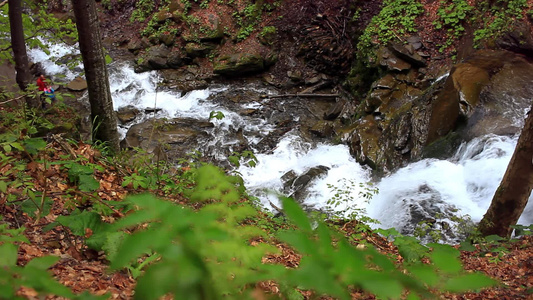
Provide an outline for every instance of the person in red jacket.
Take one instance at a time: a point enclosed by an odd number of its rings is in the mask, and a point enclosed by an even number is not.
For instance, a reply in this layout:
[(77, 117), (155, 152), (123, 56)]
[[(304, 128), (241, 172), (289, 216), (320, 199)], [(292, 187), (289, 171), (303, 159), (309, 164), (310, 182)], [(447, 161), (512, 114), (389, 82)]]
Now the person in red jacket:
[(38, 90), (41, 91), (45, 91), (46, 87), (46, 80), (45, 76), (41, 74), (38, 78), (37, 81)]

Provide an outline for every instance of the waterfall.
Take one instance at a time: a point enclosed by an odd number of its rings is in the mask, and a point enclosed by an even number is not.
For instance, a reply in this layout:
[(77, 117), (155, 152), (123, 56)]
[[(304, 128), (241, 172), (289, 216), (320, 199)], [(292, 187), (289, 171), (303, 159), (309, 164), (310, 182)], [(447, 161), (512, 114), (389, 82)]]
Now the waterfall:
[[(479, 137), (461, 145), (453, 157), (446, 160), (426, 159), (413, 163), (373, 182), (379, 191), (369, 202), (362, 194), (368, 192), (371, 180), (371, 170), (358, 164), (349, 153), (348, 146), (322, 143), (313, 144), (299, 136), (296, 129), (285, 134), (274, 149), (266, 153), (256, 153), (257, 164), (254, 168), (244, 164), (235, 170), (241, 175), (250, 194), (255, 195), (266, 210), (275, 210), (272, 205), (279, 206), (278, 195), (286, 192), (283, 178), (289, 173), (297, 177), (314, 167), (321, 166), (329, 168), (328, 173), (313, 179), (307, 187), (307, 194), (304, 202), (305, 206), (320, 209), (327, 209), (327, 202), (342, 191), (343, 202), (333, 209), (346, 213), (359, 209), (365, 209), (368, 216), (380, 221), (379, 227), (395, 227), (411, 234), (417, 222), (422, 221), (443, 225), (456, 223), (451, 216), (469, 216), (475, 222), (480, 220), (490, 204), (492, 197), (502, 178), (517, 141), (517, 137), (489, 135)], [(253, 88), (244, 86), (211, 86), (205, 89), (192, 91), (184, 94), (180, 91), (167, 88), (157, 88), (161, 79), (157, 72), (135, 73), (131, 65), (123, 62), (114, 62), (109, 66), (110, 82), (115, 109), (130, 105), (143, 109), (156, 107), (162, 110), (149, 117), (165, 118), (186, 117), (207, 120), (211, 111), (221, 111), (225, 117), (220, 120), (210, 120), (216, 125), (204, 147), (214, 149), (231, 146), (234, 140), (224, 138), (226, 132), (240, 128), (248, 141), (253, 147), (261, 138), (276, 128), (264, 118), (239, 115), (236, 111), (213, 100), (217, 95), (227, 90)], [(533, 223), (533, 201), (533, 196), (518, 222), (527, 226)], [(49, 74), (67, 73), (67, 78), (73, 78), (76, 74), (51, 64), (43, 64)], [(259, 99), (241, 105), (238, 109), (254, 108), (261, 109), (267, 100)], [(46, 62), (46, 56), (37, 50), (31, 50), (30, 55), (34, 61)], [(254, 91), (258, 93), (271, 93), (268, 89)], [(122, 128), (123, 133), (128, 129)]]

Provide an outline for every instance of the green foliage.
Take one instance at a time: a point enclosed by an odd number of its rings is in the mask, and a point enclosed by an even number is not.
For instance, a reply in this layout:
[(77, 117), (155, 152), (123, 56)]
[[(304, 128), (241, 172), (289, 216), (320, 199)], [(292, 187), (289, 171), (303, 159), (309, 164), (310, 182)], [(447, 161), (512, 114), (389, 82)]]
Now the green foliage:
[(80, 190), (86, 192), (91, 192), (95, 191), (100, 187), (100, 183), (94, 178), (94, 174), (95, 168), (101, 168), (100, 166), (94, 165), (86, 165), (80, 164), (76, 162), (69, 162), (64, 165), (68, 170), (68, 177), (71, 182), (77, 184)]
[[(43, 5), (34, 1), (22, 1), (23, 11), (22, 17), (25, 40), (28, 48), (40, 48), (48, 54), (50, 54), (47, 45), (42, 41), (43, 36), (48, 42), (53, 43), (68, 41), (76, 42), (78, 37), (76, 27), (74, 23), (70, 18), (60, 19), (56, 18), (55, 15), (46, 11), (47, 5)], [(5, 60), (13, 63), (12, 51), (9, 37), (0, 39), (0, 60)], [(0, 32), (5, 33), (10, 33), (9, 22), (7, 22), (8, 11), (8, 5), (2, 5), (0, 8), (0, 14), (7, 21), (0, 23)]]
[(224, 118), (226, 116), (222, 113), (224, 112), (218, 111), (211, 111), (208, 119), (209, 121), (214, 118), (218, 120), (220, 120)]
[(0, 224), (0, 299), (26, 299), (16, 295), (17, 291), (22, 287), (31, 288), (35, 290), (42, 299), (47, 295), (54, 295), (68, 298), (69, 299), (106, 299), (107, 295), (98, 297), (87, 293), (79, 295), (75, 295), (66, 287), (55, 280), (47, 270), (59, 260), (59, 257), (51, 256), (46, 256), (34, 258), (24, 266), (17, 266), (18, 250), (18, 243), (29, 243), (28, 239), (23, 235), (25, 228), (13, 229), (9, 229), (7, 224)]
[[(365, 209), (357, 207), (357, 203), (362, 201), (368, 203), (379, 191), (377, 187), (373, 187), (372, 183), (359, 183), (360, 190), (358, 194), (358, 198), (352, 197), (352, 191), (355, 189), (356, 183), (350, 180), (342, 179), (339, 182), (339, 186), (328, 184), (328, 188), (334, 193), (332, 198), (327, 200), (326, 204), (327, 204), (326, 210), (333, 218), (353, 220), (358, 220), (367, 223), (380, 223), (377, 221), (369, 218), (365, 216)], [(342, 209), (338, 209), (341, 207), (345, 207)]]
[(18, 289), (23, 286), (32, 288), (41, 295), (52, 294), (65, 297), (73, 297), (72, 292), (67, 288), (56, 281), (52, 277), (46, 270), (60, 259), (58, 257), (47, 256), (35, 258), (29, 262), (23, 267), (17, 266), (18, 246), (13, 243), (18, 242), (30, 243), (23, 234), (25, 228), (13, 229), (8, 229), (7, 224), (0, 224), (0, 299), (20, 299), (21, 297), (15, 296)]
[(413, 238), (401, 238), (394, 232), (397, 237), (395, 241), (404, 249), (415, 248), (415, 253), (422, 252), (432, 259), (433, 265), (426, 265), (414, 258), (404, 265), (411, 273), (406, 274), (397, 268), (391, 260), (374, 249), (360, 250), (349, 244), (344, 238), (332, 232), (323, 224), (319, 224), (316, 230), (312, 230), (311, 223), (301, 208), (293, 200), (285, 198), (283, 202), (284, 211), (292, 222), (300, 229), (279, 233), (280, 239), (292, 245), (297, 251), (303, 255), (299, 267), (295, 269), (288, 270), (282, 280), (296, 287), (314, 290), (320, 294), (326, 294), (341, 299), (351, 299), (347, 287), (356, 287), (372, 293), (381, 298), (399, 299), (406, 290), (414, 297), (430, 298), (431, 293), (429, 288), (434, 288), (445, 291), (467, 291), (494, 284), (492, 280), (483, 275), (464, 273), (457, 255), (458, 251), (450, 246), (436, 244), (432, 253), (428, 248), (421, 245)]
[(478, 46), (484, 41), (490, 41), (500, 36), (505, 32), (511, 29), (514, 22), (523, 18), (523, 11), (528, 8), (527, 0), (498, 0), (493, 5), (489, 5), (486, 3), (484, 7), (481, 7), (478, 17), (483, 25), (482, 27), (477, 29), (474, 33), (474, 41), (476, 46)]
[(265, 26), (261, 31), (259, 34), (261, 36), (265, 36), (278, 33), (277, 32), (277, 28), (274, 26)]
[(363, 33), (359, 38), (357, 47), (359, 51), (358, 56), (361, 60), (369, 58), (373, 61), (372, 52), (378, 45), (384, 45), (392, 40), (402, 41), (402, 38), (406, 35), (417, 31), (415, 20), (424, 10), (420, 1), (414, 0), (384, 0), (382, 9), (378, 15), (374, 16), (369, 24), (365, 29)]
[(443, 51), (451, 45), (453, 41), (461, 37), (465, 30), (463, 24), (470, 15), (470, 14), (473, 9), (466, 0), (455, 0), (450, 3), (445, 1), (441, 1), (439, 8), (437, 12), (438, 19), (434, 21), (435, 29), (446, 29), (448, 37), (445, 43), (440, 47), (439, 51)]
[(144, 150), (136, 148), (132, 151), (126, 152), (122, 152), (115, 160), (121, 165), (128, 164), (135, 170), (125, 177), (121, 185), (125, 187), (130, 185), (135, 189), (159, 190), (167, 195), (184, 193), (186, 195), (190, 193), (194, 180), (195, 169), (202, 164), (194, 161), (199, 158), (192, 153), (188, 158), (181, 159), (178, 163), (183, 168), (178, 168), (171, 163), (150, 155)]
[[(111, 263), (111, 267), (115, 269), (123, 268), (140, 259), (145, 260), (157, 253), (161, 258), (151, 264), (147, 264), (144, 273), (139, 277), (136, 292), (136, 299), (157, 299), (161, 296), (170, 293), (176, 296), (186, 295), (191, 299), (243, 298), (247, 298), (253, 286), (246, 286), (264, 278), (262, 274), (272, 267), (263, 265), (260, 260), (270, 247), (262, 246), (251, 247), (247, 242), (250, 237), (263, 235), (259, 229), (249, 226), (245, 226), (240, 223), (255, 214), (255, 209), (244, 203), (240, 203), (240, 192), (233, 179), (224, 175), (220, 170), (211, 166), (199, 168), (196, 179), (199, 183), (191, 197), (196, 201), (220, 201), (205, 206), (197, 211), (175, 205), (169, 202), (160, 200), (148, 195), (140, 195), (129, 198), (140, 209), (113, 225), (116, 229), (131, 228), (141, 224), (146, 224), (143, 230), (138, 230), (125, 238), (117, 253)], [(181, 276), (169, 276), (169, 274), (181, 274)]]
[(243, 160), (247, 165), (251, 167), (255, 167), (258, 161), (256, 157), (253, 152), (248, 150), (245, 150), (241, 152), (232, 152), (232, 155), (228, 156), (228, 159), (232, 165), (233, 164), (235, 167), (239, 168), (241, 164), (240, 161)]

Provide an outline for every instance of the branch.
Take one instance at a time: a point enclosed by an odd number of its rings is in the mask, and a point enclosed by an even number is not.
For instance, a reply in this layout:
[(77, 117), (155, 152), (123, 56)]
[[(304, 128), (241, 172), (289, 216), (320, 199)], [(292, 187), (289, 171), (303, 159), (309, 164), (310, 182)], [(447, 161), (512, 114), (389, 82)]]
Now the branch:
[(8, 1), (9, 0), (4, 0), (4, 1), (0, 3), (0, 7), (4, 6)]
[(17, 97), (4, 101), (5, 102), (0, 102), (0, 106), (1, 105), (8, 103), (12, 101), (18, 100), (23, 98), (27, 95), (22, 95)]
[(275, 98), (295, 97), (315, 98), (332, 98), (341, 96), (338, 94), (300, 94), (296, 93), (296, 94), (273, 95), (269, 95), (263, 96), (270, 99)]

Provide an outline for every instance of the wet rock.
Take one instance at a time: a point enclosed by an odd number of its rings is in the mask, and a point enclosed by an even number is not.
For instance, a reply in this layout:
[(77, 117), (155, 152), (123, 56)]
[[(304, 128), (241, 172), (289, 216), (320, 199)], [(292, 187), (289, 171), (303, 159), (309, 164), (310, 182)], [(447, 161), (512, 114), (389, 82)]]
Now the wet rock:
[(334, 134), (334, 126), (332, 122), (324, 120), (321, 120), (317, 122), (309, 129), (310, 132), (316, 136), (321, 138), (330, 137)]
[(378, 127), (377, 123), (370, 114), (358, 122), (358, 126), (352, 133), (349, 139), (349, 145), (350, 153), (359, 163), (369, 165), (370, 167), (375, 169), (378, 165), (378, 157), (380, 146), (378, 141), (381, 135), (381, 131)]
[(479, 95), (484, 86), (489, 83), (490, 80), (488, 71), (484, 69), (469, 63), (463, 63), (456, 65), (451, 77), (453, 81), (454, 87), (460, 94), (461, 97), (460, 104), (461, 113), (466, 116), (470, 115), (473, 109), (479, 102)]
[(132, 105), (127, 105), (129, 106), (122, 107), (118, 109), (117, 113), (117, 117), (119, 121), (121, 124), (125, 124), (130, 122), (133, 121), (140, 112), (140, 110)]
[(345, 100), (341, 100), (339, 101), (338, 101), (333, 105), (325, 112), (323, 117), (325, 121), (326, 120), (333, 120), (340, 116), (340, 115), (344, 109), (346, 102)]
[(303, 202), (309, 192), (305, 190), (311, 182), (320, 177), (326, 175), (330, 168), (325, 166), (317, 166), (310, 169), (301, 175), (297, 177), (293, 170), (283, 175), (282, 178), (289, 179), (284, 183), (284, 187), (283, 191), (288, 194), (294, 199), (299, 202)]
[(531, 33), (530, 26), (525, 22), (519, 22), (512, 30), (506, 31), (496, 40), (496, 44), (503, 49), (533, 57), (533, 37)]
[(390, 48), (395, 56), (410, 64), (415, 67), (419, 68), (427, 66), (425, 59), (419, 55), (411, 44), (406, 45), (398, 43), (393, 43)]
[(73, 91), (83, 91), (87, 89), (87, 81), (80, 77), (76, 77), (75, 79), (68, 83), (66, 87), (70, 90)]
[(160, 159), (172, 161), (186, 156), (186, 154), (197, 148), (200, 140), (209, 136), (205, 131), (214, 127), (213, 123), (187, 118), (178, 118), (166, 121), (160, 120), (151, 120), (141, 123), (133, 125), (128, 131), (125, 138), (121, 143), (121, 148), (127, 148), (138, 147), (146, 150), (148, 154), (157, 154)]
[(408, 70), (411, 68), (411, 64), (396, 56), (388, 49), (386, 48), (381, 48), (378, 52), (378, 64), (387, 67), (387, 69), (392, 70), (390, 71), (400, 72)]

